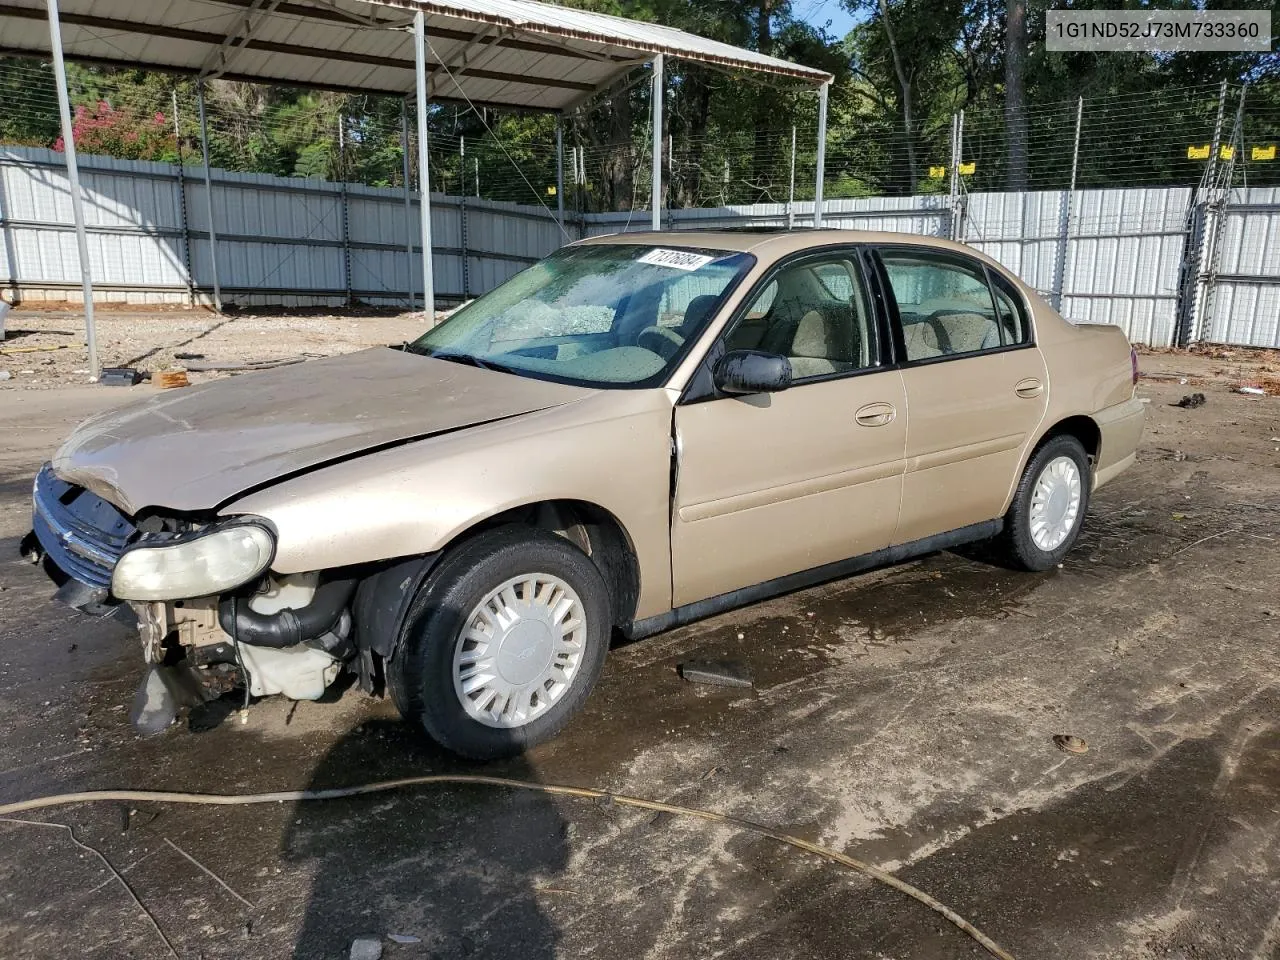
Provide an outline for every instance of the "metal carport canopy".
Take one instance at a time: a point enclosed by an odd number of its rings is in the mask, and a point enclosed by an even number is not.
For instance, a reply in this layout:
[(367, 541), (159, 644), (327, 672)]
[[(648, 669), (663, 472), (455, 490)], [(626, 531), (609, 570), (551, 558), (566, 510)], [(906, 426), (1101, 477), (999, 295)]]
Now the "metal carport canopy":
[[(99, 373), (90, 267), (72, 121), (64, 67), (65, 60), (179, 72), (197, 77), (215, 305), (221, 309), (202, 81), (213, 78), (394, 95), (415, 95), (418, 129), (426, 132), (429, 100), (465, 101), (473, 105), (566, 112), (642, 64), (652, 64), (652, 226), (660, 230), (662, 126), (665, 58), (670, 57), (817, 86), (819, 113), (814, 225), (821, 226), (828, 73), (660, 25), (527, 0), (376, 0), (0, 0), (0, 54), (52, 57), (82, 278), (90, 373), (95, 380)], [(428, 192), (419, 190), (424, 310), (431, 317), (434, 304)], [(429, 184), (427, 136), (417, 137), (418, 184)]]
[[(423, 11), (428, 39), (429, 97), (444, 100), (468, 98), (474, 104), (564, 111), (658, 54), (730, 69), (755, 72), (817, 85), (832, 79), (826, 72), (663, 26), (527, 0), (457, 0), (449, 3), (404, 1), (372, 3), (354, 0), (64, 0), (59, 5), (65, 59), (122, 66), (165, 69), (203, 76), (372, 93), (413, 94), (415, 87), (414, 39), (408, 29), (416, 12)], [(49, 55), (51, 47), (44, 0), (0, 0), (0, 53)]]

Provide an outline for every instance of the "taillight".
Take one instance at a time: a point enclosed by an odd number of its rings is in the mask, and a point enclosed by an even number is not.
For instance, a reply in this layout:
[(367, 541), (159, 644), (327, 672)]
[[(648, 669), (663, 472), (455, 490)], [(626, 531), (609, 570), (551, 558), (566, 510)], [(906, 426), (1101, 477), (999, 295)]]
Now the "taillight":
[(1135, 387), (1137, 385), (1139, 378), (1138, 356), (1135, 347), (1131, 346), (1130, 353), (1132, 382)]

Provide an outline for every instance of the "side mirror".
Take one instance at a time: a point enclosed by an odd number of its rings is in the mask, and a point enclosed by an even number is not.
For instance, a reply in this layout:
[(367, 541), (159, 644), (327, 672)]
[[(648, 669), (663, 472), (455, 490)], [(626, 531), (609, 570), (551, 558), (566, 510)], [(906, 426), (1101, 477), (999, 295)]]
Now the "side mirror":
[(727, 353), (715, 364), (713, 377), (716, 388), (724, 394), (741, 395), (776, 392), (790, 388), (793, 376), (790, 360), (781, 355), (755, 350), (735, 350)]

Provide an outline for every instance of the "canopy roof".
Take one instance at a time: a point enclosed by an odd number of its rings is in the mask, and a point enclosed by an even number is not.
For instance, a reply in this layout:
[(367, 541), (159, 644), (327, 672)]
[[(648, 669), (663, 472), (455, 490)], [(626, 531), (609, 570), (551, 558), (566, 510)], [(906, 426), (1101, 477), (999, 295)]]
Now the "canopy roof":
[[(818, 85), (832, 78), (825, 72), (663, 26), (527, 0), (379, 0), (63, 0), (59, 4), (66, 59), (119, 66), (151, 68), (211, 77), (393, 95), (412, 93), (415, 81), (412, 35), (406, 29), (418, 9), (427, 13), (429, 97), (442, 100), (468, 99), (475, 104), (560, 111), (568, 109), (657, 54)], [(44, 0), (0, 0), (0, 54), (49, 55), (50, 39)]]

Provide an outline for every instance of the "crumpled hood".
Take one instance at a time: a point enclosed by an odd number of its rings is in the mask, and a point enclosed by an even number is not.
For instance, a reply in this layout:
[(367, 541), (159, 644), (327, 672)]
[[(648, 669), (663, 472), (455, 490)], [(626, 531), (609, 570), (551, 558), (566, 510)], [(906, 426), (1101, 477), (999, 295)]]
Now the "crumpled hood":
[(131, 515), (146, 506), (183, 511), (207, 511), (248, 490), (362, 452), (567, 403), (592, 394), (594, 390), (486, 370), (386, 348), (376, 348), (353, 354), (297, 364), (164, 393), (87, 420), (73, 432), (52, 461), (57, 476), (87, 488)]

